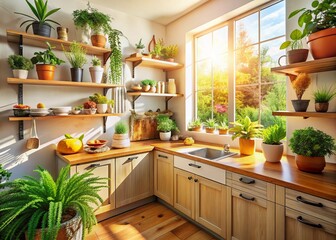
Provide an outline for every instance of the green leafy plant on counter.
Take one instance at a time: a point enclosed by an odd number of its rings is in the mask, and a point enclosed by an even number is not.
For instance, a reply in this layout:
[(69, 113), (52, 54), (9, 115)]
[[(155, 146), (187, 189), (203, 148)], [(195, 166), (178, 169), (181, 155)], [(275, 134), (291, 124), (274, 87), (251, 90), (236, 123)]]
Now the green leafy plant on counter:
[(66, 57), (73, 68), (82, 68), (87, 61), (86, 54), (86, 50), (78, 43), (74, 41), (74, 42), (71, 43), (69, 47), (69, 51), (66, 50), (62, 44), (63, 51)]
[(118, 122), (115, 126), (115, 133), (118, 134), (124, 134), (128, 133), (128, 127), (125, 123), (121, 122)]
[(52, 50), (52, 49), (56, 47), (52, 47), (49, 43), (50, 42), (46, 42), (48, 48), (44, 51), (35, 52), (34, 54), (35, 56), (31, 58), (32, 63), (35, 64), (39, 63), (42, 64), (59, 65), (65, 62), (57, 57), (56, 56)]
[(336, 95), (336, 89), (331, 87), (329, 88), (324, 87), (319, 89), (318, 89), (313, 93), (314, 99), (316, 103), (326, 103), (332, 100)]
[(241, 138), (248, 139), (259, 137), (261, 136), (262, 132), (263, 125), (259, 124), (257, 121), (253, 122), (251, 120), (247, 115), (245, 118), (239, 121), (233, 122), (230, 123), (234, 125), (234, 127), (229, 129), (230, 133), (232, 133), (232, 138), (233, 140), (239, 137)]
[(9, 180), (10, 177), (12, 173), (2, 167), (2, 164), (0, 164), (0, 183), (4, 180)]
[(285, 138), (286, 136), (286, 129), (281, 125), (279, 125), (275, 124), (263, 130), (262, 134), (263, 140), (263, 142), (266, 144), (275, 145), (279, 145), (281, 144), (281, 140)]
[(33, 69), (33, 65), (30, 59), (23, 57), (24, 56), (13, 54), (15, 55), (10, 55), (8, 58), (8, 64), (9, 64), (11, 69), (16, 69), (29, 70)]
[(174, 131), (179, 132), (179, 130), (176, 124), (177, 123), (168, 117), (170, 116), (164, 115), (159, 115), (156, 117), (157, 123), (157, 131), (162, 132), (167, 132)]

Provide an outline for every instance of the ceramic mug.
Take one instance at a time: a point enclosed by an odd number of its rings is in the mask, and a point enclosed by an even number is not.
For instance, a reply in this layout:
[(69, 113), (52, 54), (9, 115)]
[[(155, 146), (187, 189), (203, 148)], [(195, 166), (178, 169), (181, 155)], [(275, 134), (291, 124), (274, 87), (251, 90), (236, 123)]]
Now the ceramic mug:
[(65, 40), (63, 41), (68, 41), (68, 28), (64, 27), (57, 27), (57, 28), (58, 39)]

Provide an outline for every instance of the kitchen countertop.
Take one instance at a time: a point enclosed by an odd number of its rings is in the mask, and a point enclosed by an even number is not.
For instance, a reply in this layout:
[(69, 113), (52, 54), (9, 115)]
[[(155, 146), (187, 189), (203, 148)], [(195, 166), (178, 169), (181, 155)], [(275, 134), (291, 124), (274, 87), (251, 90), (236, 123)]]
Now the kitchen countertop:
[(73, 165), (111, 158), (141, 153), (151, 151), (155, 148), (157, 150), (211, 165), (220, 168), (233, 172), (256, 178), (282, 186), (324, 198), (336, 202), (336, 164), (327, 164), (322, 174), (315, 174), (303, 172), (296, 167), (294, 156), (283, 156), (280, 163), (272, 163), (266, 162), (262, 153), (258, 152), (251, 156), (240, 155), (238, 149), (230, 149), (230, 151), (237, 152), (237, 155), (217, 161), (213, 161), (186, 154), (185, 152), (200, 148), (207, 147), (222, 149), (222, 146), (214, 144), (197, 142), (191, 146), (185, 146), (182, 141), (174, 142), (165, 142), (157, 140), (151, 140), (147, 141), (132, 142), (131, 147), (122, 149), (113, 149), (104, 153), (90, 154), (85, 152), (69, 155), (56, 154), (66, 162)]

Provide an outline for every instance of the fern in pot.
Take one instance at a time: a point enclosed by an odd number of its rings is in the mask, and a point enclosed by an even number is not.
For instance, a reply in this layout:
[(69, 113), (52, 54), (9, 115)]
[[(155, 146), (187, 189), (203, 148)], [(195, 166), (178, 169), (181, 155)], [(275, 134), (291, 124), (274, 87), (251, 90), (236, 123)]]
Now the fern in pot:
[(283, 153), (283, 143), (280, 141), (286, 137), (286, 132), (285, 128), (281, 125), (279, 125), (275, 124), (265, 129), (262, 134), (263, 138), (262, 149), (267, 162), (278, 162), (281, 160)]
[(10, 55), (8, 58), (8, 65), (9, 63), (11, 70), (12, 68), (14, 78), (27, 79), (28, 75), (28, 71), (33, 69), (33, 65), (30, 59), (28, 59), (20, 55), (13, 54), (15, 55)]
[(83, 80), (83, 67), (85, 63), (87, 63), (86, 55), (86, 51), (80, 44), (76, 42), (72, 42), (69, 47), (69, 51), (68, 51), (62, 46), (63, 47), (63, 51), (65, 55), (72, 67), (71, 69), (70, 67), (71, 73), (71, 77), (72, 81), (77, 82), (82, 82)]
[(36, 171), (40, 178), (36, 178), (28, 176), (22, 179), (17, 179), (12, 182), (7, 182), (0, 185), (4, 189), (0, 193), (0, 207), (1, 211), (0, 220), (0, 238), (6, 240), (21, 239), (26, 235), (26, 239), (30, 240), (35, 239), (49, 240), (62, 239), (84, 239), (87, 230), (90, 231), (92, 227), (96, 222), (93, 206), (99, 206), (99, 202), (103, 202), (98, 193), (102, 188), (107, 187), (107, 179), (96, 177), (89, 171), (80, 175), (77, 173), (70, 177), (70, 165), (63, 167), (55, 181), (47, 170), (40, 168)]
[(113, 136), (112, 145), (113, 148), (123, 148), (130, 147), (130, 141), (128, 132), (128, 126), (126, 123), (119, 121), (121, 122), (116, 123), (115, 128), (115, 132)]
[(91, 77), (92, 82), (97, 83), (101, 83), (103, 78), (104, 69), (101, 66), (101, 60), (95, 56), (94, 56), (91, 61), (92, 66), (89, 69)]

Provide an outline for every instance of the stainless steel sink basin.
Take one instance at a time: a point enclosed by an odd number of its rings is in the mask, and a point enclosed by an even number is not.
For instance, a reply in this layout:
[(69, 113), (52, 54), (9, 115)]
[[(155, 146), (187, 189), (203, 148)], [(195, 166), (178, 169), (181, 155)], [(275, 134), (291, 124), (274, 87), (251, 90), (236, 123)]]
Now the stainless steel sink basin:
[(221, 150), (210, 148), (202, 148), (200, 149), (199, 149), (188, 152), (186, 153), (188, 154), (206, 159), (215, 161), (238, 154), (233, 152)]

